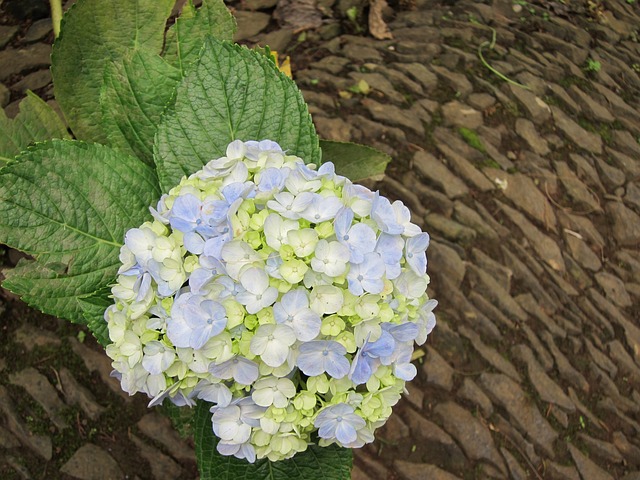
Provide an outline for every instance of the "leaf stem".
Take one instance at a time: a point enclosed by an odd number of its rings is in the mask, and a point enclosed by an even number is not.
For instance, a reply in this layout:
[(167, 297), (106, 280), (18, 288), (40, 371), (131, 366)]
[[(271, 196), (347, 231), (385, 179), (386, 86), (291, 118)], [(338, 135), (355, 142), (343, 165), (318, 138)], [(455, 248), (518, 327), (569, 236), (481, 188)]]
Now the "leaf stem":
[(56, 38), (59, 36), (60, 31), (60, 27), (62, 16), (62, 0), (50, 0), (51, 14), (52, 21), (54, 34)]

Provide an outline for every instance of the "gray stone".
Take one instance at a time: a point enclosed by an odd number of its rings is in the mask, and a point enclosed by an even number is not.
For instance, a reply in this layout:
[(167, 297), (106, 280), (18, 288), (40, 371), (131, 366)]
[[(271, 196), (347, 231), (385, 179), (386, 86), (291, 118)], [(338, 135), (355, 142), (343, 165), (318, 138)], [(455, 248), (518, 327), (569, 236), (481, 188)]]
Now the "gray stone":
[(388, 99), (397, 104), (405, 104), (405, 97), (395, 89), (392, 83), (384, 76), (380, 73), (376, 73), (350, 72), (349, 75), (356, 83), (363, 81), (372, 89), (382, 93)]
[(617, 431), (612, 434), (612, 440), (613, 444), (617, 449), (624, 457), (626, 462), (635, 467), (640, 467), (640, 448), (637, 446), (629, 442), (629, 441), (621, 431)]
[(467, 100), (470, 105), (475, 108), (482, 111), (486, 110), (493, 106), (496, 102), (496, 98), (490, 94), (484, 93), (472, 93)]
[(573, 402), (580, 413), (581, 413), (589, 420), (588, 424), (590, 428), (594, 428), (599, 430), (602, 432), (608, 432), (609, 430), (608, 426), (593, 414), (580, 400), (575, 392), (572, 387), (568, 387), (567, 390), (569, 396)]
[(495, 146), (489, 141), (485, 141), (486, 137), (485, 136), (481, 136), (486, 152), (491, 158), (499, 164), (502, 169), (507, 170), (515, 169), (515, 165), (506, 156), (502, 154), (499, 148)]
[(434, 412), (439, 418), (443, 425), (443, 427), (452, 437), (456, 439), (461, 446), (467, 457), (474, 461), (483, 460), (488, 462), (499, 469), (502, 474), (506, 475), (507, 471), (504, 463), (493, 441), (490, 431), (477, 419), (470, 412), (453, 402), (440, 403), (434, 408)]
[[(491, 318), (493, 323), (498, 323), (509, 329), (517, 328), (515, 324), (508, 317), (483, 295), (481, 295), (475, 291), (472, 291), (468, 296), (469, 299), (478, 310), (488, 318)], [(500, 339), (502, 336), (496, 336), (495, 339)]]
[(527, 324), (523, 324), (521, 327), (527, 338), (537, 355), (538, 359), (545, 371), (549, 371), (553, 368), (554, 364), (553, 358), (550, 354), (547, 349), (545, 349), (541, 342), (532, 329)]
[(600, 180), (599, 175), (593, 164), (593, 160), (588, 160), (584, 157), (574, 153), (569, 154), (569, 162), (573, 167), (578, 178), (584, 181), (593, 188), (600, 192), (604, 192), (605, 190)]
[(64, 404), (60, 399), (55, 389), (49, 382), (47, 378), (32, 367), (28, 367), (23, 370), (9, 376), (9, 380), (12, 384), (17, 385), (25, 389), (44, 410), (59, 430), (63, 430), (69, 426), (62, 416), (62, 411), (64, 408)]
[(59, 346), (61, 342), (59, 337), (53, 333), (43, 329), (34, 328), (31, 324), (23, 323), (15, 332), (15, 341), (23, 346), (29, 353), (36, 347), (52, 347)]
[(610, 377), (605, 379), (611, 388), (611, 392), (607, 392), (610, 394), (620, 394), (614, 383), (609, 380), (617, 377), (618, 370), (617, 366), (599, 349), (587, 338), (584, 338), (583, 341), (587, 351), (593, 360), (593, 365), (597, 365), (598, 369), (597, 374), (601, 372), (603, 377)]
[(467, 195), (469, 191), (468, 187), (446, 167), (444, 163), (436, 158), (428, 152), (419, 151), (414, 154), (413, 161), (413, 165), (416, 170), (431, 183), (440, 189), (450, 198), (456, 198)]
[(565, 241), (573, 258), (583, 267), (594, 272), (598, 271), (602, 268), (602, 264), (599, 258), (588, 246), (582, 239), (570, 234), (565, 231)]
[(6, 388), (0, 384), (0, 411), (4, 412), (5, 420), (4, 424), (9, 431), (19, 440), (21, 444), (30, 449), (39, 456), (48, 461), (52, 459), (52, 442), (50, 438), (46, 436), (31, 433), (17, 415), (13, 402)]
[(373, 65), (374, 71), (379, 73), (386, 77), (400, 92), (407, 92), (413, 95), (421, 97), (425, 94), (422, 85), (413, 80), (406, 74), (395, 68), (391, 69), (381, 65)]
[(582, 106), (586, 116), (596, 121), (610, 123), (616, 119), (607, 108), (598, 103), (590, 96), (581, 90), (575, 85), (571, 85), (567, 92)]
[(632, 157), (637, 159), (640, 155), (640, 145), (637, 140), (628, 131), (624, 130), (613, 130), (612, 135), (613, 143), (619, 150), (628, 155)]
[(421, 63), (399, 63), (393, 64), (393, 68), (397, 68), (411, 77), (423, 87), (427, 91), (431, 91), (437, 86), (438, 82), (437, 76), (430, 70)]
[(245, 0), (244, 5), (247, 9), (252, 10), (266, 10), (276, 6), (278, 0)]
[(556, 366), (562, 378), (575, 387), (585, 392), (589, 392), (589, 384), (579, 371), (575, 369), (554, 342), (553, 338), (549, 332), (541, 332), (540, 336), (547, 345), (556, 363)]
[(602, 153), (603, 144), (602, 139), (599, 135), (589, 132), (584, 129), (570, 118), (561, 110), (557, 107), (553, 106), (551, 108), (556, 126), (574, 143), (580, 148), (582, 148), (592, 153), (598, 154)]
[(432, 240), (429, 246), (428, 252), (429, 270), (432, 281), (436, 287), (441, 284), (441, 276), (446, 276), (447, 278), (455, 288), (459, 288), (464, 278), (466, 270), (465, 264), (455, 250), (442, 243)]
[(494, 184), (471, 164), (466, 158), (456, 152), (448, 145), (436, 139), (436, 146), (440, 152), (444, 155), (453, 170), (465, 181), (471, 186), (483, 192), (494, 190), (495, 188)]
[(581, 480), (578, 471), (572, 466), (567, 466), (558, 464), (552, 461), (545, 461), (546, 470), (551, 480)]
[(605, 240), (588, 217), (578, 215), (574, 215), (558, 210), (558, 218), (563, 229), (568, 229), (576, 233), (580, 234), (582, 238), (589, 243), (597, 250), (601, 250), (605, 245)]
[(370, 98), (364, 98), (361, 102), (371, 115), (375, 119), (381, 122), (402, 128), (406, 128), (418, 135), (424, 136), (424, 127), (421, 121), (407, 111), (400, 108), (394, 105), (384, 104), (378, 102)]
[(605, 271), (595, 274), (595, 279), (605, 293), (606, 297), (617, 305), (623, 308), (630, 307), (633, 303), (629, 295), (625, 289), (624, 283), (617, 277)]
[(615, 114), (626, 117), (632, 120), (640, 121), (640, 113), (635, 109), (630, 106), (619, 96), (611, 90), (604, 86), (594, 81), (592, 85), (608, 102)]
[(578, 439), (585, 445), (591, 456), (597, 457), (609, 463), (624, 463), (624, 458), (618, 450), (613, 444), (592, 437), (582, 432), (578, 433)]
[(453, 218), (460, 223), (476, 231), (479, 236), (492, 240), (496, 240), (500, 237), (496, 232), (477, 212), (460, 201), (455, 201), (454, 204)]
[(333, 55), (329, 55), (321, 59), (313, 64), (314, 68), (325, 70), (335, 75), (339, 74), (350, 62), (349, 59)]
[(3, 49), (15, 36), (19, 29), (19, 25), (0, 25), (0, 49)]
[(402, 440), (410, 437), (410, 430), (406, 423), (402, 419), (399, 415), (391, 415), (385, 424), (379, 431), (379, 435), (387, 441), (393, 443), (397, 443)]
[(430, 480), (461, 480), (460, 478), (431, 464), (420, 463), (416, 463), (400, 460), (394, 460), (393, 464), (395, 469), (404, 480), (422, 480), (426, 478)]
[(146, 415), (137, 423), (137, 426), (143, 434), (167, 448), (167, 451), (176, 459), (180, 461), (194, 461), (195, 457), (195, 453), (193, 449), (187, 446), (185, 442), (178, 434), (173, 427), (170, 420), (166, 417), (154, 412)]
[(23, 71), (30, 70), (35, 68), (49, 66), (51, 62), (50, 58), (51, 52), (51, 46), (46, 44), (39, 43), (16, 49), (8, 48), (0, 52), (0, 63), (3, 67), (0, 71), (0, 82), (8, 78)]
[(575, 203), (580, 211), (587, 213), (598, 212), (602, 212), (598, 198), (593, 193), (584, 183), (582, 183), (566, 163), (561, 161), (555, 161), (554, 166), (560, 181), (564, 187), (567, 194)]
[(553, 269), (560, 272), (566, 272), (566, 267), (561, 252), (556, 242), (546, 235), (541, 232), (519, 212), (496, 200), (496, 202), (509, 219), (520, 229), (529, 242), (534, 251)]
[(264, 30), (271, 20), (271, 15), (260, 12), (254, 12), (239, 10), (234, 14), (238, 27), (236, 32), (234, 35), (234, 41), (237, 42), (248, 39), (255, 36)]
[(518, 462), (514, 456), (505, 448), (501, 446), (500, 450), (509, 470), (510, 478), (514, 480), (526, 480), (529, 478), (527, 473), (524, 469)]
[(640, 216), (628, 208), (622, 202), (608, 202), (605, 206), (605, 210), (612, 225), (613, 236), (620, 245), (625, 246), (637, 246), (640, 242)]
[[(267, 33), (261, 34), (257, 44), (264, 46), (269, 46), (272, 51), (280, 52), (285, 51), (288, 45), (292, 42), (294, 34), (293, 29), (281, 28)], [(319, 68), (317, 64), (313, 65), (318, 68)]]
[(520, 382), (521, 378), (519, 374), (512, 364), (507, 360), (495, 349), (485, 344), (477, 333), (461, 325), (458, 330), (460, 334), (467, 338), (473, 347), (480, 355), (483, 359), (493, 367), (516, 381)]
[(0, 448), (7, 449), (15, 448), (20, 446), (20, 442), (16, 438), (16, 437), (7, 430), (4, 427), (0, 426)]
[(383, 63), (382, 56), (378, 50), (369, 46), (359, 45), (349, 42), (342, 47), (342, 51), (343, 55), (352, 60), (360, 62), (365, 61), (379, 63)]
[(425, 215), (424, 220), (426, 225), (443, 235), (446, 238), (453, 241), (458, 241), (464, 244), (470, 244), (476, 237), (476, 233), (475, 231), (444, 216), (436, 213), (434, 213)]
[(532, 36), (541, 42), (541, 43), (551, 51), (560, 51), (572, 61), (575, 65), (581, 65), (585, 63), (589, 54), (589, 49), (577, 47), (577, 46), (562, 39), (558, 38), (553, 35), (543, 32), (534, 32)]
[(362, 453), (358, 452), (357, 456), (355, 455), (358, 459), (362, 465), (364, 469), (369, 475), (367, 479), (372, 477), (377, 478), (384, 479), (388, 478), (390, 472), (377, 458), (373, 458), (369, 455), (363, 452)]
[(131, 433), (130, 438), (139, 450), (141, 456), (146, 460), (149, 465), (154, 478), (159, 479), (175, 480), (179, 478), (182, 473), (182, 469), (179, 464), (164, 454), (156, 448), (146, 443), (141, 439)]
[(544, 303), (548, 308), (552, 309), (556, 308), (557, 301), (552, 291), (541, 286), (539, 279), (539, 275), (535, 273), (511, 251), (511, 247), (502, 246), (501, 248), (505, 260), (505, 264), (514, 272), (514, 277), (523, 283), (526, 288), (533, 293), (537, 300)]
[(582, 113), (581, 107), (567, 94), (565, 89), (559, 85), (550, 81), (547, 85), (547, 87), (551, 92), (553, 94), (562, 101), (569, 112), (573, 114), (578, 114)]
[(32, 43), (43, 39), (52, 32), (53, 29), (52, 20), (49, 18), (39, 20), (35, 21), (29, 28), (23, 39), (23, 42), (28, 43)]
[(7, 87), (0, 83), (0, 108), (3, 108), (9, 104), (11, 95), (10, 91)]
[(557, 227), (557, 220), (552, 205), (544, 194), (538, 189), (534, 183), (528, 176), (518, 173), (512, 175), (500, 170), (494, 169), (485, 169), (484, 172), (490, 178), (497, 178), (504, 186), (503, 191), (506, 197), (510, 200), (521, 210), (522, 210), (548, 230), (556, 231)]
[(600, 177), (605, 186), (610, 190), (615, 190), (615, 188), (621, 186), (625, 183), (626, 179), (624, 172), (619, 169), (615, 167), (610, 165), (604, 161), (597, 157), (595, 160), (597, 166), (600, 173)]
[(629, 182), (626, 186), (626, 192), (623, 198), (626, 203), (636, 207), (636, 209), (640, 210), (640, 186), (633, 182)]
[(548, 121), (551, 116), (551, 111), (549, 105), (533, 93), (530, 91), (518, 86), (512, 84), (508, 84), (508, 89), (511, 94), (526, 111), (528, 115), (535, 124), (541, 125)]
[(448, 433), (443, 430), (437, 425), (413, 410), (409, 408), (403, 410), (401, 414), (406, 422), (410, 427), (413, 437), (423, 445), (428, 453), (426, 461), (441, 461), (442, 458), (447, 458), (450, 462), (452, 466), (464, 468), (468, 463), (461, 449)]
[(92, 393), (77, 382), (70, 371), (64, 367), (60, 371), (60, 377), (62, 388), (62, 390), (68, 404), (73, 405), (78, 405), (90, 419), (95, 420), (104, 412), (105, 408), (97, 403)]
[(445, 85), (450, 86), (457, 92), (462, 99), (466, 98), (473, 91), (473, 87), (467, 77), (459, 73), (451, 71), (443, 67), (431, 65), (431, 68), (442, 81)]
[(638, 155), (636, 154), (632, 157), (626, 154), (610, 148), (606, 146), (605, 150), (613, 164), (621, 169), (627, 173), (632, 178), (640, 176), (640, 165), (637, 161)]
[(425, 362), (422, 368), (426, 375), (426, 380), (428, 384), (431, 384), (441, 388), (448, 392), (452, 391), (453, 385), (453, 378), (454, 370), (438, 352), (432, 347), (426, 347), (427, 357)]
[(505, 375), (488, 373), (482, 373), (479, 378), (479, 382), (489, 397), (505, 409), (515, 424), (526, 437), (544, 451), (550, 458), (555, 458), (554, 443), (558, 435), (527, 397), (518, 384)]
[(469, 106), (457, 101), (452, 101), (442, 105), (442, 113), (445, 125), (450, 126), (463, 127), (472, 130), (479, 128), (483, 122), (482, 113)]
[(526, 345), (520, 344), (512, 347), (512, 353), (527, 365), (528, 376), (538, 394), (543, 401), (554, 404), (571, 413), (575, 411), (575, 406), (568, 396), (562, 390), (545, 372), (535, 358), (532, 351)]
[(488, 418), (493, 414), (493, 406), (491, 401), (477, 385), (474, 381), (469, 378), (464, 378), (462, 386), (457, 390), (456, 396), (462, 399), (470, 402), (477, 406), (482, 412), (485, 417)]
[(114, 459), (106, 452), (101, 448), (93, 444), (88, 443), (78, 449), (74, 454), (62, 467), (60, 471), (65, 474), (80, 480), (115, 480), (125, 478), (124, 474)]
[(328, 118), (318, 115), (314, 115), (313, 120), (317, 130), (321, 137), (328, 140), (343, 142), (348, 142), (352, 140), (352, 129), (351, 124), (339, 118)]
[(504, 290), (500, 284), (488, 273), (474, 265), (467, 265), (468, 278), (473, 289), (484, 296), (510, 317), (522, 322), (526, 320), (527, 316), (525, 312), (515, 300), (511, 296), (508, 291)]
[(409, 382), (405, 385), (408, 393), (403, 397), (416, 408), (420, 410), (422, 408), (424, 400), (424, 392), (418, 387), (416, 387), (413, 383)]
[(347, 118), (352, 125), (353, 126), (357, 126), (362, 132), (366, 132), (366, 136), (371, 136), (386, 141), (389, 139), (395, 140), (401, 143), (405, 143), (407, 141), (405, 132), (401, 129), (382, 124), (382, 123), (373, 121), (361, 115), (352, 115)]
[(513, 272), (498, 261), (493, 259), (481, 250), (473, 247), (471, 253), (474, 264), (486, 272), (507, 292), (511, 290), (511, 279)]
[(523, 118), (519, 118), (516, 120), (515, 129), (517, 134), (526, 141), (530, 148), (537, 154), (543, 156), (547, 155), (550, 151), (547, 141), (542, 138), (536, 130), (533, 123), (527, 119)]
[(569, 451), (583, 479), (596, 480), (614, 480), (614, 478), (587, 457), (577, 448), (571, 444), (568, 444)]

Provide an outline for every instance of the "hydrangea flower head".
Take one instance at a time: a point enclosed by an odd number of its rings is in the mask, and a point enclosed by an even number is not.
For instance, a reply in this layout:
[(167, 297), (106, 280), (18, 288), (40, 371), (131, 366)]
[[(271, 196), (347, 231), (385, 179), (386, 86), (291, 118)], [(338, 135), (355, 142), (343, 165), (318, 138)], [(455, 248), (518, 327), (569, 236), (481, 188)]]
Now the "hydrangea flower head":
[(232, 141), (223, 157), (213, 160), (164, 195), (151, 211), (153, 219), (127, 232), (120, 256), (122, 264), (112, 292), (114, 303), (105, 313), (112, 344), (106, 349), (123, 389), (129, 393), (145, 392), (156, 405), (168, 398), (176, 404), (192, 406), (197, 400), (211, 402), (213, 432), (219, 439), (217, 451), (253, 462), (264, 457), (275, 462), (305, 450), (316, 436), (320, 445), (336, 444), (354, 449), (374, 440), (373, 431), (383, 425), (404, 389), (404, 384), (417, 374), (411, 360), (415, 344), (422, 345), (435, 325), (433, 310), (438, 303), (425, 294), (429, 279), (426, 273), (429, 236), (411, 222), (409, 210), (399, 201), (394, 202), (335, 173), (335, 167), (329, 162), (316, 169), (284, 151), (274, 141)]

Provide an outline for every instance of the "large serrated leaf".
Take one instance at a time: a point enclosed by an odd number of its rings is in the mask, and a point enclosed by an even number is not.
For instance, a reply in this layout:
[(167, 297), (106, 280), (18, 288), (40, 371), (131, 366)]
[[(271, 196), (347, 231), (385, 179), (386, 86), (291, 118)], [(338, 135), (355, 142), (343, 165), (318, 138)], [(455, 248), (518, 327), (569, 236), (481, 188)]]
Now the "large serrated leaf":
[(161, 186), (166, 191), (178, 183), (183, 175), (188, 175), (200, 169), (211, 159), (223, 156), (227, 145), (234, 140), (258, 140), (269, 139), (277, 142), (290, 153), (300, 156), (308, 163), (319, 163), (320, 153), (318, 138), (302, 95), (293, 81), (277, 70), (273, 62), (258, 53), (236, 45), (208, 38), (199, 62), (182, 81), (178, 87), (174, 109), (165, 115), (159, 127), (154, 146), (154, 154)]
[(29, 304), (46, 313), (80, 323), (87, 323), (77, 299), (91, 296), (114, 281), (119, 265), (119, 250), (127, 230), (140, 225), (149, 218), (149, 207), (160, 195), (154, 171), (139, 160), (101, 145), (60, 140), (39, 144), (25, 152), (0, 171), (0, 242), (29, 254), (35, 259), (20, 262), (15, 269), (8, 271), (4, 286), (19, 295)]
[(198, 10), (193, 5), (192, 0), (188, 0), (184, 7), (180, 16), (167, 32), (165, 46), (165, 51), (163, 55), (166, 61), (178, 68), (184, 75), (188, 67), (197, 61), (207, 35), (211, 35), (222, 41), (231, 41), (236, 28), (236, 22), (222, 0), (212, 0), (204, 1)]
[(175, 87), (181, 77), (179, 70), (170, 65), (158, 55), (146, 49), (138, 49), (125, 54), (120, 61), (110, 63), (105, 67), (104, 84), (100, 101), (103, 117), (112, 127), (107, 130), (108, 144), (113, 147), (136, 156), (153, 166), (153, 139), (162, 115), (173, 96)]
[(68, 138), (67, 129), (59, 116), (50, 106), (31, 91), (27, 91), (27, 95), (20, 103), (20, 111), (14, 119), (8, 118), (3, 109), (0, 109), (0, 167), (11, 160), (19, 153), (33, 143), (40, 142), (54, 138)]
[(360, 182), (366, 180), (380, 180), (384, 174), (387, 166), (391, 159), (390, 156), (380, 151), (368, 146), (356, 144), (322, 140), (320, 144), (322, 151), (322, 161), (325, 162), (331, 161), (336, 166), (336, 172), (348, 178), (354, 182)]
[(63, 17), (60, 36), (54, 42), (52, 57), (52, 71), (56, 97), (76, 137), (80, 139), (108, 144), (110, 134), (114, 128), (111, 122), (103, 116), (100, 100), (105, 81), (104, 76), (106, 66), (110, 63), (121, 61), (125, 53), (140, 48), (160, 53), (163, 47), (164, 35), (164, 26), (175, 0), (79, 0)]
[(311, 444), (306, 451), (297, 454), (291, 459), (274, 462), (264, 459), (251, 464), (244, 460), (221, 455), (216, 451), (217, 439), (212, 430), (210, 407), (212, 405), (200, 400), (195, 408), (194, 419), (194, 436), (196, 447), (196, 456), (202, 480), (347, 480), (351, 479), (352, 455), (352, 450), (334, 445), (322, 448)]

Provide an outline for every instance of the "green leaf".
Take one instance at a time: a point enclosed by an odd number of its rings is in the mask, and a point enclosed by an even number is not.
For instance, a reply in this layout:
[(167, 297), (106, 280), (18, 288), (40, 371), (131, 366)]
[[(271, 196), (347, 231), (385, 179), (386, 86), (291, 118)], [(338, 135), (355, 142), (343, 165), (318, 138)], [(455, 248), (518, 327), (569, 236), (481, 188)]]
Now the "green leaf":
[(244, 460), (221, 455), (217, 452), (216, 447), (218, 440), (212, 430), (211, 417), (209, 410), (212, 405), (206, 402), (199, 401), (195, 409), (194, 420), (194, 434), (197, 462), (199, 467), (201, 480), (347, 480), (351, 479), (352, 455), (351, 449), (344, 448), (333, 445), (326, 447), (310, 445), (305, 452), (299, 453), (290, 459), (274, 462), (264, 459), (251, 464)]
[(31, 91), (27, 91), (27, 95), (20, 103), (20, 111), (14, 119), (9, 119), (2, 108), (0, 111), (0, 167), (10, 161), (19, 153), (33, 143), (48, 140), (54, 138), (68, 138), (67, 129), (59, 116), (50, 106)]
[[(79, 0), (63, 17), (60, 36), (55, 40), (52, 56), (52, 71), (56, 97), (70, 126), (77, 138), (107, 144), (116, 127), (105, 117), (100, 101), (105, 82), (105, 71), (110, 63), (122, 61), (125, 53), (141, 48), (158, 53), (162, 51), (164, 39), (164, 27), (175, 0)], [(157, 79), (149, 77), (148, 81), (151, 85)]]
[(84, 318), (89, 329), (100, 344), (105, 347), (111, 343), (108, 332), (108, 325), (104, 317), (104, 313), (107, 308), (114, 303), (110, 296), (111, 292), (109, 288), (103, 288), (90, 296), (82, 298), (78, 298), (78, 302), (83, 313)]
[(22, 261), (12, 270), (8, 271), (4, 287), (22, 296), (24, 301), (46, 313), (80, 323), (86, 323), (83, 310), (77, 300), (92, 296), (114, 280), (120, 263), (118, 257), (125, 232), (149, 219), (149, 208), (160, 196), (154, 171), (138, 160), (101, 145), (62, 140), (55, 140), (34, 146), (0, 171), (0, 242), (29, 254), (35, 259)]
[(260, 54), (240, 46), (208, 38), (199, 62), (182, 81), (177, 89), (176, 100), (173, 110), (166, 114), (159, 127), (154, 147), (154, 151), (161, 187), (165, 191), (178, 184), (183, 175), (188, 175), (200, 169), (210, 160), (224, 155), (226, 147), (232, 140), (239, 139), (244, 141), (269, 139), (277, 142), (286, 150), (301, 157), (308, 163), (319, 163), (320, 153), (317, 135), (303, 98), (293, 81), (277, 70), (274, 63)]
[(323, 140), (320, 143), (322, 151), (322, 163), (330, 161), (334, 163), (336, 168), (336, 172), (348, 178), (354, 182), (360, 182), (367, 179), (380, 180), (384, 174), (387, 164), (392, 160), (390, 156), (378, 150), (367, 146), (351, 143), (347, 143)]
[(102, 90), (100, 102), (104, 121), (108, 121), (111, 126), (106, 132), (109, 145), (122, 151), (136, 156), (153, 166), (153, 139), (162, 115), (173, 96), (175, 87), (180, 79), (180, 72), (156, 54), (146, 49), (138, 49), (126, 54), (120, 61), (109, 63), (105, 70), (104, 79), (105, 83)]
[(205, 0), (200, 8), (196, 9), (193, 5), (192, 0), (188, 0), (183, 8), (180, 16), (168, 31), (166, 37), (166, 47), (163, 58), (180, 70), (184, 76), (188, 67), (197, 61), (207, 35), (211, 35), (221, 41), (231, 41), (236, 30), (236, 24), (235, 20), (222, 0)]

